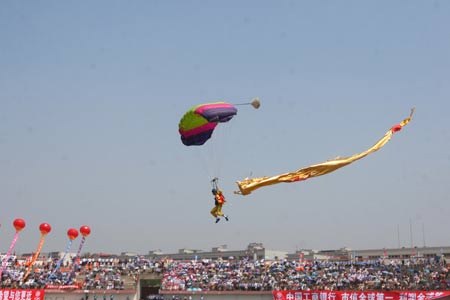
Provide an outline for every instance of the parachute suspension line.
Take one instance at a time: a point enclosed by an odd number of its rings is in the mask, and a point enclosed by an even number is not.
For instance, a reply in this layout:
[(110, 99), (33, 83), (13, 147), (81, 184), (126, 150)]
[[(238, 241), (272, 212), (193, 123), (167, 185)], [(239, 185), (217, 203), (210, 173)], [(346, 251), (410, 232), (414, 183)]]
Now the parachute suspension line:
[(206, 174), (207, 178), (210, 178), (214, 176), (214, 174), (211, 159), (211, 151), (206, 151), (211, 149), (201, 149), (200, 150), (196, 155), (202, 166), (202, 167)]
[(202, 146), (200, 148), (206, 168), (208, 178), (211, 179), (215, 177), (221, 177), (221, 168), (223, 157), (226, 153), (223, 149), (224, 137), (223, 128), (216, 128), (213, 134), (215, 138)]
[(213, 173), (211, 178), (215, 177), (219, 177), (219, 178), (223, 175), (222, 172), (224, 169), (224, 163), (226, 160), (227, 154), (230, 146), (229, 143), (232, 131), (233, 125), (232, 121), (225, 126), (221, 126), (215, 129), (213, 134), (215, 139), (211, 141), (208, 146), (210, 147), (211, 152), (209, 157), (211, 158), (212, 171)]
[(224, 164), (224, 158), (227, 153), (227, 147), (228, 143), (225, 141), (229, 140), (230, 132), (229, 124), (227, 126), (216, 128), (213, 134), (214, 138), (210, 141), (197, 149), (196, 148), (199, 159), (208, 179), (210, 180), (215, 177), (222, 177), (222, 168)]
[(250, 102), (246, 103), (242, 103), (232, 104), (236, 106), (239, 105), (250, 105), (254, 107), (256, 109), (258, 109), (259, 108), (261, 104), (260, 103), (259, 98), (255, 98)]

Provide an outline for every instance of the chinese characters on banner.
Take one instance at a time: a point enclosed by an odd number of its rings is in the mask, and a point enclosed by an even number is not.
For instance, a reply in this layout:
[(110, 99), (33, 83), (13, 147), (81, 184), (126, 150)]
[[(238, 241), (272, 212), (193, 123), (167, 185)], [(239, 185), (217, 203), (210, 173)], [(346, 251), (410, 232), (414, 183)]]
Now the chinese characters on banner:
[(32, 289), (28, 290), (24, 289), (0, 289), (0, 300), (44, 300), (44, 290)]
[(297, 291), (293, 290), (289, 291), (279, 291), (275, 290), (273, 293), (274, 300), (432, 300), (450, 296), (450, 291), (391, 291), (387, 292), (379, 291)]

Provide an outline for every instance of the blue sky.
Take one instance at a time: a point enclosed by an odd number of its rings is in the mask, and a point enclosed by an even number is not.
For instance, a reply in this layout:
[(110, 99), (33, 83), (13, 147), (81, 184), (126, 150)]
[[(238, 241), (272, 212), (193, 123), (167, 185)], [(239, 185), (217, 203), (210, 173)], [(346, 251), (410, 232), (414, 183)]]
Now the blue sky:
[[(0, 195), (2, 206), (0, 213), (0, 252), (6, 252), (14, 233), (12, 221), (22, 217), (27, 223), (16, 245), (17, 252), (33, 252), (39, 241), (39, 224), (47, 221), (53, 228), (42, 251), (64, 251), (68, 228), (89, 225), (92, 230), (83, 250), (94, 252), (134, 251), (143, 254), (155, 249), (173, 253), (181, 248), (204, 249), (225, 244), (231, 249), (241, 249), (251, 242), (262, 242), (267, 248), (291, 251), (302, 248), (333, 249), (344, 247), (359, 249), (405, 246), (448, 246), (450, 179), (450, 126), (447, 121), (450, 105), (450, 4), (446, 1), (220, 1), (50, 1), (28, 2), (7, 0), (0, 3)], [(380, 151), (336, 172), (300, 183), (284, 184), (263, 188), (245, 197), (233, 195), (236, 181), (248, 176), (274, 175), (294, 170), (338, 156), (347, 156), (367, 149), (393, 125), (407, 117), (412, 106), (417, 107), (413, 121)], [(259, 110), (240, 105), (238, 115), (230, 122), (218, 127), (210, 143), (202, 147), (183, 147), (178, 134), (178, 120), (192, 105), (214, 101), (240, 103), (249, 101), (258, 96), (263, 104)], [(230, 215), (230, 221), (216, 224), (208, 212), (213, 207), (209, 179), (217, 174), (228, 201), (223, 210)]]

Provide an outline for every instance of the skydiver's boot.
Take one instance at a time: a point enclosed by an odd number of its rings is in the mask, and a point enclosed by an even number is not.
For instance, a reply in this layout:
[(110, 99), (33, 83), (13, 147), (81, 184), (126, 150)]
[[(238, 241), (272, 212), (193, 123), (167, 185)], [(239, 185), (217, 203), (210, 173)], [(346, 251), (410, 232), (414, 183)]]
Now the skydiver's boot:
[(219, 216), (218, 218), (217, 216), (215, 223), (218, 223), (220, 220)]
[(229, 219), (227, 215), (224, 216), (226, 221), (229, 221)]

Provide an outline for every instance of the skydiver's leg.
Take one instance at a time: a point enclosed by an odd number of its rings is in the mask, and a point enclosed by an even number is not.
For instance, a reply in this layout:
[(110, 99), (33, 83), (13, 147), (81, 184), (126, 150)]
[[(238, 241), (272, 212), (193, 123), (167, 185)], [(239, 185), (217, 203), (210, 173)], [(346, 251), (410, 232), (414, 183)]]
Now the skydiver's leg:
[(229, 221), (229, 219), (227, 215), (226, 215), (222, 212), (222, 208), (223, 204), (220, 204), (217, 212), (217, 215), (220, 216), (224, 217), (226, 220), (227, 221)]
[(218, 204), (217, 207), (216, 215), (219, 216), (225, 217), (224, 216), (224, 215), (222, 211), (222, 204)]
[(217, 206), (215, 206), (210, 212), (213, 217), (216, 218), (217, 218)]
[(215, 222), (216, 223), (217, 223), (221, 220), (220, 219), (218, 216), (219, 207), (218, 206), (220, 205), (216, 205), (211, 211), (212, 212), (210, 212), (212, 216), (216, 219)]

